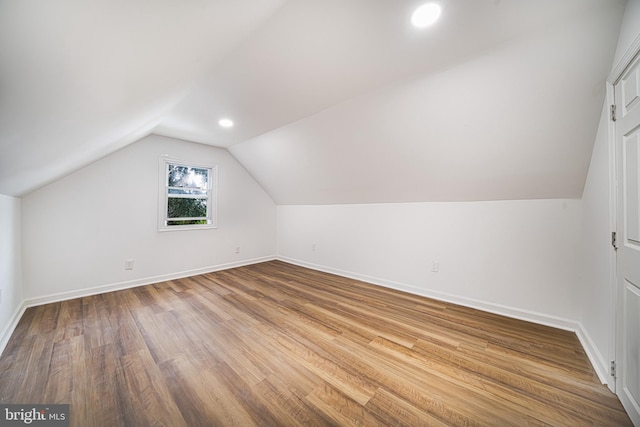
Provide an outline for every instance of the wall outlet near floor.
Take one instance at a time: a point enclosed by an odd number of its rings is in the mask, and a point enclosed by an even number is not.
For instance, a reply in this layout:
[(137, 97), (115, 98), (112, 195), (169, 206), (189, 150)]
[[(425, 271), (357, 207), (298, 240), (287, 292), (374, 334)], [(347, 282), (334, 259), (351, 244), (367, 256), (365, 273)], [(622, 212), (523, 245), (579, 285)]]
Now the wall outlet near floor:
[(439, 270), (439, 262), (437, 261), (432, 261), (431, 271), (434, 272), (438, 272)]
[(240, 246), (236, 246), (235, 249), (235, 254), (240, 254), (241, 250)]
[(125, 270), (133, 270), (134, 268), (134, 260), (132, 259), (126, 259), (125, 262), (124, 266)]
[(311, 249), (312, 251), (316, 251), (317, 247), (316, 243), (312, 243), (311, 245)]

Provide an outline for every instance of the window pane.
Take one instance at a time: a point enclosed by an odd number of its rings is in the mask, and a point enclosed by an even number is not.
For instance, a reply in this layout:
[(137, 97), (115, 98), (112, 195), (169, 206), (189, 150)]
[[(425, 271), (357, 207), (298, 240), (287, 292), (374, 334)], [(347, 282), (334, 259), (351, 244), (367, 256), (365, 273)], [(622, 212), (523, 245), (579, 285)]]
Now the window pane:
[(168, 167), (168, 186), (173, 187), (205, 188), (208, 188), (208, 179), (209, 169), (205, 168), (198, 168), (169, 164)]
[(199, 217), (206, 218), (207, 212), (207, 199), (205, 198), (200, 199), (184, 198), (175, 198), (169, 197), (167, 201), (168, 202), (167, 215), (168, 218), (188, 218)]

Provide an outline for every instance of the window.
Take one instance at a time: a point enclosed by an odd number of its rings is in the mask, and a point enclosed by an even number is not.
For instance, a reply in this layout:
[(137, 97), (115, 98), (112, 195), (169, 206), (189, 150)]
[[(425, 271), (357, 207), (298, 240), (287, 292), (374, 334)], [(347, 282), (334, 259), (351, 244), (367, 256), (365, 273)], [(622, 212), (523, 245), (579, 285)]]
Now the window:
[(159, 227), (161, 231), (178, 229), (211, 228), (216, 227), (216, 205), (215, 190), (217, 182), (216, 166), (196, 164), (163, 157), (160, 163), (161, 167), (160, 180)]

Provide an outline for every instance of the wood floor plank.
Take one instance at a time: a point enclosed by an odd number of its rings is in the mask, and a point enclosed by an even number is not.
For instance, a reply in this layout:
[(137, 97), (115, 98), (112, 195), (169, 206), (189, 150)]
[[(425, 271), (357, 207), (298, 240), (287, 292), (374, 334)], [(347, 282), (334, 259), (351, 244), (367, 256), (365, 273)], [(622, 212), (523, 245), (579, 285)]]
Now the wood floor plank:
[[(220, 374), (221, 388), (224, 386), (223, 390), (226, 390), (225, 397), (229, 399), (233, 397), (235, 401), (240, 403), (241, 409), (238, 411), (246, 412), (255, 425), (262, 425), (266, 426), (275, 425), (282, 425), (278, 420), (277, 416), (272, 412), (271, 405), (264, 405), (258, 395), (258, 387), (248, 387), (239, 375), (225, 363), (218, 366), (218, 370), (216, 374)], [(234, 425), (241, 426), (250, 425), (248, 420)], [(232, 424), (223, 424), (227, 426)]]
[(295, 426), (322, 426), (327, 424), (327, 419), (322, 412), (318, 411), (303, 398), (296, 391), (292, 391), (291, 386), (276, 375), (271, 375), (256, 386), (256, 397), (264, 406), (269, 408), (270, 411), (278, 421), (278, 425)]
[[(434, 411), (434, 413), (429, 413), (414, 406), (406, 400), (391, 393), (384, 389), (379, 389), (367, 404), (367, 408), (379, 421), (373, 425), (390, 426), (405, 426), (409, 427), (416, 426), (442, 426), (442, 427), (454, 425), (455, 418), (446, 417), (446, 422), (435, 415), (436, 412), (442, 416), (447, 412), (445, 408), (441, 411)], [(471, 426), (480, 424), (465, 418), (460, 420), (461, 424)]]
[(74, 386), (73, 366), (72, 361), (85, 356), (78, 349), (78, 342), (80, 342), (80, 347), (83, 348), (82, 336), (70, 339), (54, 343), (50, 361), (49, 360), (50, 368), (46, 383), (44, 385), (44, 395), (42, 400), (53, 404), (65, 403), (70, 402)]
[(599, 382), (575, 334), (568, 332), (388, 289), (278, 261), (274, 261), (30, 308), (26, 310), (0, 358), (0, 403), (70, 403), (72, 426), (327, 426), (521, 426), (526, 425), (581, 426), (586, 425), (628, 426), (632, 425), (616, 396)]
[(375, 413), (371, 411), (368, 404), (364, 406), (354, 400), (349, 396), (327, 383), (325, 383), (306, 396), (305, 400), (315, 407), (318, 412), (337, 425), (380, 426), (393, 425), (385, 423), (381, 420), (375, 417)]
[(204, 401), (198, 396), (202, 394), (193, 391), (198, 385), (196, 381), (189, 383), (188, 378), (191, 370), (182, 366), (189, 364), (181, 360), (182, 356), (177, 358), (164, 361), (158, 366), (167, 382), (167, 387), (171, 395), (187, 425), (191, 426), (204, 425), (207, 421), (212, 425), (216, 425), (220, 420), (212, 409), (211, 405)]
[[(105, 425), (126, 427), (136, 414), (127, 414), (125, 403), (128, 399), (123, 389), (124, 377), (120, 360), (116, 346), (112, 343), (93, 348), (89, 351), (85, 360), (75, 362), (86, 364), (87, 385), (87, 391), (85, 395), (84, 404), (81, 408), (70, 407), (72, 425), (100, 426)], [(74, 390), (74, 399), (81, 399), (80, 390)], [(79, 418), (82, 413), (86, 418)], [(49, 403), (44, 401), (39, 403)]]
[(67, 399), (63, 399), (62, 396), (56, 396), (58, 403), (64, 404), (68, 403), (74, 409), (70, 416), (70, 424), (75, 425), (82, 424), (89, 416), (86, 411), (89, 409), (86, 399), (92, 386), (89, 382), (90, 375), (87, 371), (88, 363), (78, 363), (78, 361), (83, 361), (88, 359), (86, 347), (83, 336), (79, 336), (72, 339), (69, 353), (67, 355), (67, 360), (71, 366), (71, 370), (70, 374), (72, 379), (70, 395)]
[(122, 357), (122, 362), (124, 385), (126, 389), (126, 395), (131, 397), (125, 403), (128, 408), (125, 412), (135, 414), (133, 425), (154, 425), (187, 426), (186, 422), (173, 399), (159, 368), (155, 365), (151, 355), (145, 349), (135, 353), (128, 354)]

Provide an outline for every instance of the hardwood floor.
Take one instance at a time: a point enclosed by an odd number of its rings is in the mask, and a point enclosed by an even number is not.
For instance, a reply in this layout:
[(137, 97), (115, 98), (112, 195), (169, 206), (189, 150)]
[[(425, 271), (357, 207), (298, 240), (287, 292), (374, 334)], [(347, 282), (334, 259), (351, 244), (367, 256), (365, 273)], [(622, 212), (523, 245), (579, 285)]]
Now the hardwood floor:
[(0, 360), (0, 403), (70, 403), (72, 426), (312, 426), (335, 425), (388, 426), (450, 425), (527, 426), (632, 425), (616, 397), (600, 384), (574, 333), (460, 307), (274, 261), (235, 269), (30, 308), (26, 311)]

